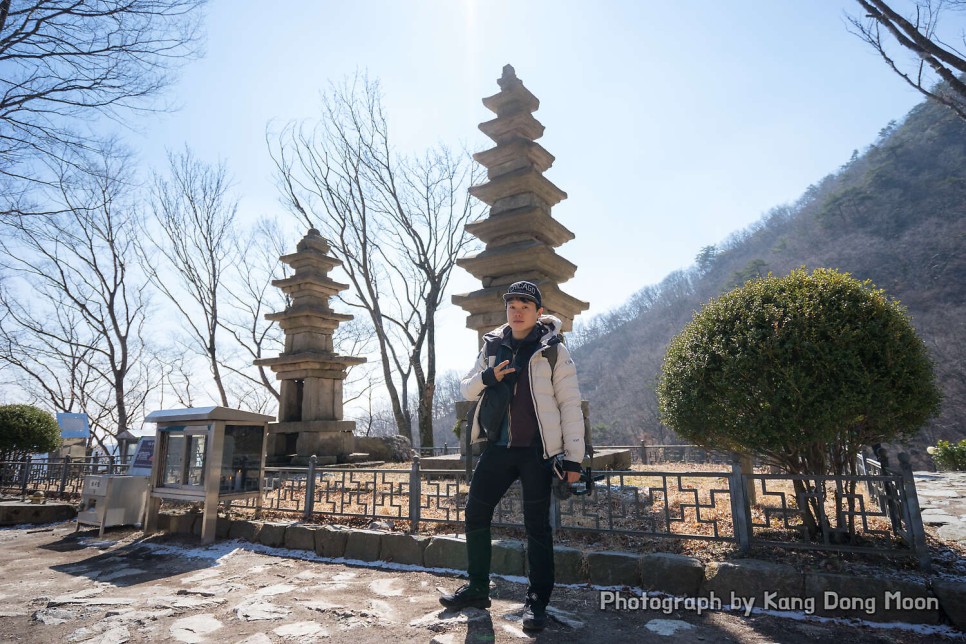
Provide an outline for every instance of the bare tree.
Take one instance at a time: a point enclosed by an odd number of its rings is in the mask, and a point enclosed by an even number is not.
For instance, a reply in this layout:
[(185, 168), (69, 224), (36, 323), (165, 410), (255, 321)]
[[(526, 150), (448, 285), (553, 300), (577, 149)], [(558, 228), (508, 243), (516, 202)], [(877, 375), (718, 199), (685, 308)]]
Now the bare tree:
[(434, 411), (433, 415), (434, 427), (434, 432), (437, 442), (441, 442), (445, 445), (457, 445), (457, 438), (453, 430), (456, 424), (455, 404), (463, 399), (461, 388), (461, 374), (455, 371), (448, 371), (443, 373), (438, 377), (436, 394), (434, 398)]
[(236, 351), (219, 359), (222, 367), (243, 382), (247, 395), (239, 395), (236, 399), (262, 398), (263, 394), (271, 398), (271, 403), (266, 399), (268, 407), (276, 406), (280, 395), (271, 370), (263, 366), (252, 367), (255, 360), (279, 353), (283, 348), (283, 335), (278, 325), (265, 319), (265, 314), (283, 309), (287, 304), (285, 296), (272, 285), (272, 280), (284, 278), (284, 266), (279, 258), (286, 253), (286, 240), (276, 221), (263, 218), (245, 237), (238, 236), (233, 240), (237, 248), (233, 254), (238, 259), (229, 269), (230, 275), (225, 287), (227, 313), (217, 321), (232, 338)]
[(338, 87), (333, 85), (322, 98), (322, 120), (313, 127), (306, 123), (288, 125), (270, 145), (278, 170), (282, 190), (291, 210), (304, 224), (321, 229), (341, 261), (353, 289), (346, 303), (365, 311), (374, 329), (381, 362), (382, 373), (398, 432), (415, 441), (411, 410), (410, 384), (414, 380), (420, 444), (433, 446), (432, 421), (436, 373), (435, 318), (457, 258), (463, 254), (472, 239), (463, 228), (477, 213), (465, 190), (473, 181), (474, 166), (467, 155), (456, 155), (439, 146), (418, 157), (402, 157), (393, 150), (378, 84), (357, 76)]
[(164, 259), (164, 270), (154, 261), (150, 250), (142, 247), (144, 259), (142, 263), (155, 286), (167, 297), (181, 314), (192, 348), (207, 361), (221, 405), (229, 406), (219, 351), (219, 329), (223, 328), (221, 306), (224, 295), (224, 275), (237, 260), (238, 248), (235, 233), (237, 203), (229, 193), (229, 182), (225, 165), (212, 166), (198, 160), (189, 149), (179, 154), (169, 153), (169, 177), (155, 175), (153, 195), (153, 208), (158, 232), (146, 232), (145, 236)]
[[(198, 54), (202, 0), (0, 0), (0, 192), (10, 203), (8, 210), (25, 211), (24, 181), (58, 181), (43, 170), (96, 147), (95, 136), (80, 131), (78, 123), (104, 117), (123, 122), (127, 110), (158, 108), (151, 100), (170, 83), (172, 72), (185, 60)], [(36, 163), (46, 157), (48, 163)]]
[[(964, 43), (962, 27), (943, 30), (943, 16), (949, 12), (962, 12), (966, 7), (966, 0), (914, 0), (905, 3), (907, 10), (905, 15), (894, 9), (895, 2), (886, 2), (882, 0), (856, 0), (865, 13), (863, 17), (847, 16), (852, 31), (876, 50), (891, 69), (919, 92), (951, 109), (966, 121), (966, 83), (961, 79), (966, 72), (966, 57), (960, 48)], [(908, 60), (900, 61), (894, 51), (907, 53)]]
[(142, 360), (145, 349), (143, 334), (148, 304), (146, 279), (136, 271), (134, 240), (140, 228), (141, 213), (130, 197), (129, 157), (117, 148), (108, 146), (82, 164), (61, 165), (56, 194), (48, 194), (49, 201), (58, 205), (57, 215), (9, 217), (0, 236), (0, 268), (7, 278), (0, 292), (0, 359), (21, 374), (20, 387), (58, 411), (82, 411), (89, 414), (97, 443), (129, 428), (143, 413), (144, 401), (151, 391)]
[(194, 369), (194, 361), (196, 357), (191, 351), (174, 346), (166, 346), (155, 353), (154, 368), (159, 383), (157, 402), (161, 409), (173, 406), (167, 402), (173, 398), (179, 407), (190, 408), (195, 406), (195, 389), (192, 385)]

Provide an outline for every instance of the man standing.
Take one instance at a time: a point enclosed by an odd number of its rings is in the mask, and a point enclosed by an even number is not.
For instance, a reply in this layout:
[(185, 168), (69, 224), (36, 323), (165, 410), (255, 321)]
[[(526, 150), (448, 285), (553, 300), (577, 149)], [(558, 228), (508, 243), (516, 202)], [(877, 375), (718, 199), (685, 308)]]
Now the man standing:
[(515, 480), (521, 480), (528, 557), (529, 583), (523, 617), (523, 629), (542, 630), (547, 624), (546, 608), (554, 586), (554, 568), (552, 534), (549, 518), (552, 478), (555, 474), (567, 482), (578, 482), (584, 453), (584, 428), (576, 369), (560, 334), (561, 320), (543, 313), (541, 292), (533, 283), (522, 281), (512, 284), (504, 295), (507, 323), (485, 335), (483, 346), (473, 368), (461, 382), (461, 392), (468, 401), (482, 397), (471, 424), (471, 442), (488, 441), (472, 478), (465, 512), (469, 583), (453, 593), (439, 597), (446, 608), (489, 607), (489, 578), (491, 554), (491, 523), (495, 507)]

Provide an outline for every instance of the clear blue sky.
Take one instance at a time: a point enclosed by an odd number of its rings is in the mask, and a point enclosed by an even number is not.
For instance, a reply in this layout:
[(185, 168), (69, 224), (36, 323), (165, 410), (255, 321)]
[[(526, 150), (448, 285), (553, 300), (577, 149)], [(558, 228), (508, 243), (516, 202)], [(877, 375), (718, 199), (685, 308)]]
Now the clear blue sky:
[[(591, 304), (590, 316), (619, 305), (636, 290), (690, 264), (700, 249), (753, 222), (771, 207), (795, 200), (805, 188), (848, 160), (853, 150), (864, 148), (891, 119), (898, 119), (921, 99), (845, 28), (844, 12), (858, 9), (853, 0), (607, 1), (539, 0), (391, 0), (255, 2), (251, 0), (213, 0), (207, 16), (207, 55), (187, 66), (171, 95), (181, 110), (145, 120), (135, 142), (146, 165), (162, 165), (164, 149), (189, 145), (205, 160), (225, 160), (235, 179), (243, 217), (283, 214), (265, 141), (266, 126), (317, 115), (321, 89), (359, 70), (381, 80), (393, 138), (401, 151), (419, 150), (439, 142), (479, 150), (491, 144), (475, 127), (492, 116), (479, 100), (495, 92), (502, 65), (509, 63), (542, 104), (535, 116), (547, 127), (541, 142), (558, 160), (546, 175), (570, 196), (552, 211), (577, 237), (557, 251), (578, 266), (577, 276), (562, 288)], [(465, 329), (462, 311), (450, 305), (441, 318), (441, 369), (467, 369), (475, 351), (475, 335)], [(478, 283), (459, 268), (452, 291), (474, 290)]]

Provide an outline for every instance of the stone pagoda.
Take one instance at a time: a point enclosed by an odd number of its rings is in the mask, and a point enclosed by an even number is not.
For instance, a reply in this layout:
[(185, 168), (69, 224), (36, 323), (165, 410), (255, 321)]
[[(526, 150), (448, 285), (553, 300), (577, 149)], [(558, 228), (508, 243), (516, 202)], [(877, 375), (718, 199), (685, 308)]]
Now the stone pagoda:
[(558, 285), (573, 277), (577, 266), (556, 253), (555, 248), (574, 238), (574, 234), (551, 216), (551, 208), (568, 196), (542, 174), (553, 164), (554, 157), (535, 140), (543, 136), (544, 126), (531, 115), (539, 106), (539, 101), (516, 76), (512, 65), (506, 65), (498, 82), (501, 92), (483, 99), (484, 106), (496, 114), (496, 118), (480, 124), (479, 129), (496, 143), (495, 147), (474, 155), (474, 159), (487, 169), (487, 182), (470, 188), (469, 193), (490, 206), (488, 217), (466, 225), (466, 230), (484, 242), (486, 247), (478, 254), (459, 259), (457, 264), (482, 281), (482, 289), (452, 297), (453, 302), (468, 312), (467, 327), (476, 330), (479, 336), (506, 322), (501, 296), (509, 284), (519, 280), (527, 280), (539, 285), (546, 312), (561, 319), (564, 331), (571, 329), (574, 317), (588, 308), (588, 304), (563, 292)]
[(331, 297), (347, 289), (348, 285), (335, 282), (327, 274), (342, 262), (331, 256), (329, 244), (316, 229), (310, 229), (297, 246), (297, 252), (279, 258), (294, 269), (294, 274), (284, 279), (273, 280), (272, 284), (284, 292), (290, 304), (283, 312), (266, 314), (266, 319), (277, 321), (285, 335), (285, 349), (278, 357), (255, 360), (256, 366), (269, 366), (281, 382), (278, 422), (269, 424), (268, 460), (273, 463), (307, 464), (309, 456), (316, 455), (320, 464), (347, 462), (355, 450), (354, 422), (343, 420), (343, 383), (349, 367), (365, 362), (365, 358), (339, 356), (333, 350), (333, 333), (340, 323), (351, 320), (353, 316), (334, 312), (329, 305)]

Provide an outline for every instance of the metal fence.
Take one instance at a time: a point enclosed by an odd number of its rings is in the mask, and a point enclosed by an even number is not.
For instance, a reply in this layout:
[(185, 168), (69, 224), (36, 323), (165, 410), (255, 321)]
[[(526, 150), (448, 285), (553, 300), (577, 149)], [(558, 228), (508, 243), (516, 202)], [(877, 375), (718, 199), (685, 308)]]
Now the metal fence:
[(63, 458), (42, 458), (25, 461), (0, 461), (0, 492), (18, 494), (22, 496), (34, 491), (42, 491), (48, 494), (55, 493), (63, 497), (78, 495), (82, 492), (84, 477), (90, 474), (125, 474), (128, 465), (117, 464), (112, 457), (100, 457), (72, 458), (68, 456)]
[[(604, 445), (596, 446), (597, 451), (610, 450), (626, 450), (631, 453), (632, 463), (648, 465), (667, 462), (674, 463), (692, 463), (697, 464), (710, 463), (727, 465), (730, 461), (730, 456), (727, 452), (712, 450), (693, 444), (656, 444), (650, 445), (643, 441), (632, 445)], [(441, 446), (427, 447), (418, 448), (419, 456), (438, 456), (456, 454), (460, 453), (460, 445), (454, 442), (453, 444), (445, 443)]]
[[(883, 452), (877, 461), (862, 456), (856, 476), (812, 476), (743, 472), (736, 457), (722, 470), (673, 472), (648, 469), (599, 472), (594, 494), (553, 501), (550, 518), (556, 530), (630, 535), (646, 537), (710, 540), (735, 544), (742, 552), (757, 547), (887, 553), (915, 557), (924, 569), (930, 564), (909, 457), (900, 453), (898, 467), (890, 467)], [(414, 533), (424, 524), (449, 524), (460, 530), (468, 488), (465, 470), (424, 469), (417, 456), (408, 469), (320, 467), (313, 462), (306, 468), (268, 468), (264, 471), (262, 509), (311, 519), (320, 515), (408, 521)], [(84, 475), (122, 470), (111, 462), (58, 460), (0, 464), (0, 489), (24, 494), (37, 488), (67, 496), (80, 494)], [(495, 510), (494, 526), (524, 527), (520, 486), (516, 483)], [(815, 523), (808, 525), (801, 510), (808, 505)], [(253, 499), (238, 504), (254, 505)]]
[[(648, 469), (598, 472), (595, 494), (554, 501), (550, 512), (554, 529), (651, 537), (711, 540), (732, 543), (744, 552), (756, 547), (883, 553), (916, 557), (924, 568), (930, 564), (911, 467), (904, 453), (897, 468), (863, 457), (857, 476), (813, 476), (743, 472), (737, 459), (720, 471), (671, 472)], [(461, 524), (468, 488), (465, 470), (423, 470), (417, 457), (408, 470), (328, 468), (269, 468), (266, 472), (263, 508), (302, 516), (327, 515), (409, 521), (414, 532), (427, 523)], [(494, 526), (523, 527), (522, 502), (519, 484), (515, 484), (496, 509)], [(808, 525), (801, 509), (810, 507), (814, 525)]]

